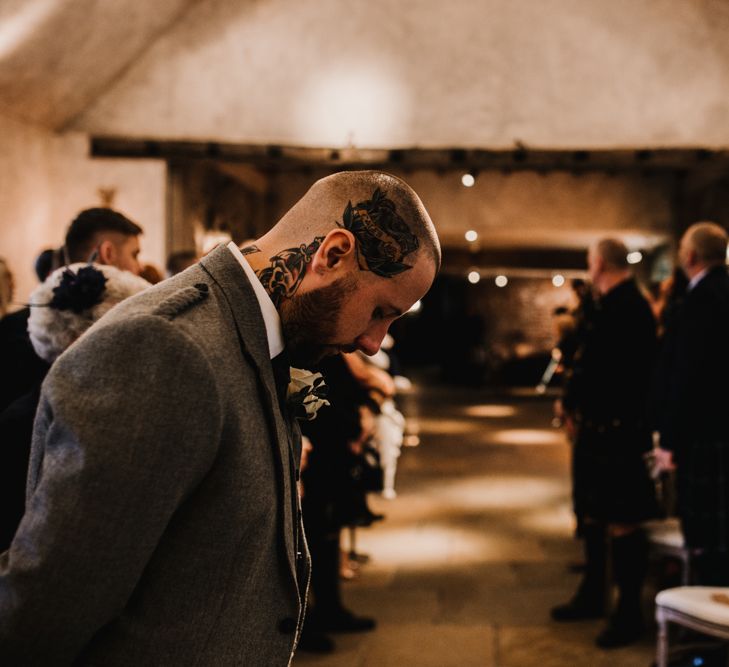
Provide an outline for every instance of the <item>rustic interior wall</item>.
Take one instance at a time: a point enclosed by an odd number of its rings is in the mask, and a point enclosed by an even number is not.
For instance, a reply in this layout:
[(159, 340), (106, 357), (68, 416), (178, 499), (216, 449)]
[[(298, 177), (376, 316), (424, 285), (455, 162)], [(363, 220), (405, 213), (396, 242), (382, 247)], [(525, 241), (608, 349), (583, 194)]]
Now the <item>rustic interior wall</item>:
[(165, 258), (165, 164), (159, 161), (109, 160), (89, 159), (87, 136), (75, 133), (58, 135), (41, 128), (0, 117), (0, 212), (0, 255), (8, 260), (16, 278), (16, 302), (26, 302), (37, 281), (33, 269), (33, 262), (40, 251), (48, 247), (57, 247), (62, 244), (67, 225), (81, 209), (102, 204), (99, 189), (114, 189), (113, 205), (140, 224), (146, 230), (142, 240), (142, 259), (162, 266)]
[(195, 250), (199, 253), (210, 249), (204, 247), (203, 237), (209, 232), (219, 232), (228, 235), (238, 243), (262, 235), (267, 228), (264, 221), (267, 196), (267, 181), (261, 174), (254, 174), (255, 180), (243, 179), (242, 175), (248, 175), (248, 171), (240, 167), (225, 169), (213, 163), (203, 162), (181, 162), (170, 165), (168, 185), (170, 189), (168, 200), (171, 204), (169, 219), (171, 226), (168, 244), (170, 252), (181, 250)]
[(63, 233), (52, 224), (51, 207), (51, 187), (47, 164), (50, 140), (47, 132), (0, 117), (0, 219), (0, 254), (8, 263), (15, 279), (15, 300), (24, 303), (36, 282), (32, 264), (37, 253), (48, 245), (59, 245)]
[(485, 321), (486, 343), (497, 355), (505, 357), (522, 357), (551, 349), (556, 342), (552, 314), (555, 308), (561, 306), (574, 307), (574, 298), (568, 283), (560, 287), (555, 287), (547, 277), (542, 279), (530, 278), (512, 278), (505, 287), (501, 288), (496, 286), (493, 280), (489, 279), (469, 287), (471, 298)]

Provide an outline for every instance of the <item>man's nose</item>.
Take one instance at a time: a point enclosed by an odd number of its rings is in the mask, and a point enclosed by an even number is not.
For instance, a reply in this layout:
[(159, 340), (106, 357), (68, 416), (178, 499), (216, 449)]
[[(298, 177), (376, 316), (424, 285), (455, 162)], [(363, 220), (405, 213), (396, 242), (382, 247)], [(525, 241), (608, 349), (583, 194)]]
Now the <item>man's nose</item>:
[(355, 341), (357, 348), (369, 356), (376, 354), (379, 350), (383, 339), (387, 332), (389, 327), (386, 323), (372, 328), (359, 336)]

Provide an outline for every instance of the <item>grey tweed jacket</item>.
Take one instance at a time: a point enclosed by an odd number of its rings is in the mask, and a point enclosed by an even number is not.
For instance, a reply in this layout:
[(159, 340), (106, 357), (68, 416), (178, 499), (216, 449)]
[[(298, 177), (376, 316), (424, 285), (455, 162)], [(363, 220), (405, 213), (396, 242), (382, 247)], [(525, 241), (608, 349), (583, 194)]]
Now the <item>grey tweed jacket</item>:
[(25, 515), (10, 549), (0, 556), (0, 665), (199, 666), (288, 665), (301, 628), (310, 568), (296, 490), (301, 443), (298, 428), (279, 406), (261, 311), (247, 278), (228, 249), (223, 246), (187, 271), (121, 304), (89, 330), (56, 361), (45, 382), (35, 424)]

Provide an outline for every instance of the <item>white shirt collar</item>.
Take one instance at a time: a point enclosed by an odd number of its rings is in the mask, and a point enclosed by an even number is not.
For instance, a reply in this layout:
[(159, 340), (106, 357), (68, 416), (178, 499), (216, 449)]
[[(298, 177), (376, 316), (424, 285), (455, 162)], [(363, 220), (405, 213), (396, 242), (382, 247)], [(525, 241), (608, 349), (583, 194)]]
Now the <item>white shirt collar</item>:
[(284, 345), (282, 327), (280, 317), (270, 297), (253, 270), (235, 243), (231, 241), (227, 246), (233, 255), (242, 267), (248, 278), (258, 301), (264, 321), (268, 342), (270, 358), (272, 359), (283, 351)]
[(698, 284), (706, 275), (709, 271), (709, 268), (706, 268), (694, 276), (689, 282), (687, 289), (688, 292), (695, 288)]

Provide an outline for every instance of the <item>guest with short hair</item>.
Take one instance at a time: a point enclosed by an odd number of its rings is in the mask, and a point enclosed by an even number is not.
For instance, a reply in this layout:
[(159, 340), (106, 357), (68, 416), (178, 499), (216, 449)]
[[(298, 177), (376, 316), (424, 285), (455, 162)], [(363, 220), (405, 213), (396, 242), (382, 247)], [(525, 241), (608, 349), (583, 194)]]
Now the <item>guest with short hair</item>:
[(613, 578), (619, 590), (617, 609), (595, 641), (601, 648), (613, 648), (634, 642), (642, 633), (641, 592), (647, 564), (646, 544), (639, 523), (656, 515), (654, 489), (642, 457), (653, 446), (647, 417), (648, 397), (656, 348), (656, 326), (651, 309), (632, 277), (627, 260), (627, 248), (620, 240), (603, 239), (589, 249), (588, 268), (591, 280), (599, 295), (590, 324), (577, 351), (564, 396), (564, 408), (568, 419), (573, 420), (576, 433), (574, 455), (575, 511), (582, 518), (586, 563), (584, 577), (574, 597), (567, 603), (554, 608), (551, 616), (558, 621), (570, 621), (603, 616), (605, 612), (605, 588), (609, 543), (612, 552)]
[(678, 508), (686, 546), (699, 553), (693, 560), (698, 584), (729, 586), (729, 510), (726, 500), (729, 496), (729, 422), (726, 417), (729, 394), (729, 278), (727, 272), (727, 232), (716, 223), (702, 222), (690, 226), (680, 241), (679, 262), (689, 282), (682, 300), (667, 325), (660, 370), (664, 390), (658, 400), (663, 409), (660, 418), (662, 467), (676, 466)]
[(70, 224), (65, 239), (66, 263), (85, 262), (92, 260), (102, 264), (111, 265), (138, 275), (141, 269), (138, 258), (140, 251), (139, 237), (143, 232), (141, 227), (121, 213), (110, 208), (96, 207), (81, 211)]

